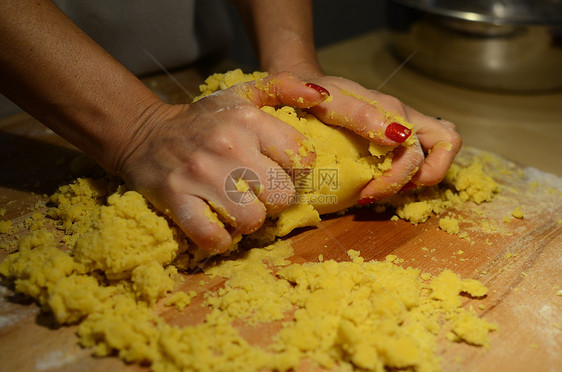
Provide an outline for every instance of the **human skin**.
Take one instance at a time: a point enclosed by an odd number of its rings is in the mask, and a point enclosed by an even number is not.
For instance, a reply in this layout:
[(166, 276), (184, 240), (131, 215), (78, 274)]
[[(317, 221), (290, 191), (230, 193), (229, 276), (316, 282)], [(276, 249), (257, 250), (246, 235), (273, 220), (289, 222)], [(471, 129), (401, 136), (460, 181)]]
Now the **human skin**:
[[(361, 192), (360, 197), (363, 205), (366, 201), (379, 199), (390, 196), (405, 187), (425, 186), (437, 184), (442, 180), (461, 147), (461, 138), (455, 130), (454, 124), (448, 121), (431, 118), (405, 105), (397, 98), (375, 91), (367, 89), (356, 83), (347, 79), (325, 75), (317, 61), (313, 34), (312, 3), (307, 0), (265, 1), (257, 0), (237, 0), (236, 2), (249, 34), (258, 53), (262, 69), (274, 73), (280, 71), (289, 71), (301, 78), (326, 88), (334, 98), (308, 110), (325, 123), (345, 127), (377, 144), (396, 148), (392, 169), (384, 176), (371, 181)], [(415, 133), (419, 141), (418, 145), (406, 147), (398, 147), (398, 143), (383, 135), (389, 123), (380, 109), (369, 103), (375, 101), (386, 111), (398, 114), (414, 125)], [(372, 138), (370, 133), (381, 134)]]
[[(258, 1), (241, 1), (239, 5), (246, 19), (254, 22), (257, 48), (263, 68), (273, 74), (263, 82), (245, 84), (205, 98), (193, 104), (170, 105), (163, 102), (141, 82), (70, 21), (50, 0), (2, 0), (0, 16), (0, 76), (2, 92), (26, 111), (93, 158), (107, 170), (122, 177), (130, 188), (139, 191), (158, 209), (169, 216), (197, 246), (212, 254), (224, 252), (231, 244), (234, 237), (254, 231), (262, 225), (267, 213), (281, 210), (288, 205), (263, 203), (267, 190), (253, 203), (238, 206), (223, 193), (224, 180), (231, 170), (242, 167), (250, 168), (263, 177), (268, 169), (293, 166), (284, 148), (298, 152), (303, 140), (302, 135), (285, 123), (262, 112), (259, 107), (265, 105), (290, 105), (308, 110), (327, 123), (344, 126), (364, 136), (371, 130), (383, 130), (391, 123), (385, 123), (380, 113), (364, 102), (342, 93), (347, 90), (379, 102), (413, 122), (422, 146), (427, 150), (439, 142), (453, 143), (452, 151), (435, 150), (425, 159), (421, 147), (398, 147), (398, 143), (382, 135), (371, 140), (397, 148), (393, 171), (381, 181), (373, 181), (361, 192), (361, 198), (377, 198), (392, 195), (409, 181), (422, 185), (436, 183), (442, 177), (461, 145), (453, 130), (404, 106), (394, 98), (370, 91), (348, 80), (324, 76), (317, 63), (312, 38), (310, 5), (297, 1), (266, 2)], [(209, 205), (228, 223), (225, 227), (208, 217)], [(318, 87), (304, 82), (312, 82), (329, 90), (334, 100), (324, 104), (326, 97)], [(304, 167), (315, 159), (312, 152), (302, 159)], [(272, 45), (284, 40), (288, 43), (280, 49)], [(297, 12), (302, 3), (306, 12)], [(290, 189), (283, 192), (295, 193)]]

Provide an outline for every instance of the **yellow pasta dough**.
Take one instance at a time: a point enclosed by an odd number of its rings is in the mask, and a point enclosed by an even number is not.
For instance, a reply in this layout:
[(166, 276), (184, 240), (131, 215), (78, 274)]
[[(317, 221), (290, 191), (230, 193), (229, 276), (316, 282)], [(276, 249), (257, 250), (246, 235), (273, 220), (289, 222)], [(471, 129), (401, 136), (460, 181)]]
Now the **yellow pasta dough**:
[[(225, 278), (224, 287), (209, 293), (173, 292), (182, 275), (177, 271), (197, 264), (198, 258), (188, 254), (188, 241), (171, 222), (153, 210), (140, 194), (104, 180), (79, 179), (61, 188), (51, 199), (55, 206), (47, 213), (65, 233), (63, 240), (69, 250), (59, 249), (54, 233), (43, 229), (33, 231), (19, 242), (19, 249), (0, 264), (0, 274), (14, 281), (16, 290), (34, 298), (62, 324), (78, 323), (79, 342), (99, 356), (116, 354), (125, 361), (148, 364), (155, 371), (230, 371), (271, 369), (284, 371), (296, 368), (306, 359), (322, 367), (379, 371), (404, 368), (421, 371), (438, 370), (440, 361), (436, 353), (436, 339), (445, 321), (450, 323), (450, 340), (463, 340), (474, 345), (489, 346), (488, 333), (496, 329), (495, 325), (462, 308), (460, 296), (463, 292), (475, 297), (486, 296), (486, 288), (480, 283), (446, 271), (435, 277), (416, 269), (398, 267), (396, 256), (382, 262), (364, 260), (358, 251), (348, 251), (350, 261), (340, 262), (324, 259), (317, 263), (294, 264), (288, 259), (294, 254), (288, 240), (253, 249), (203, 267), (207, 276)], [(312, 116), (289, 107), (276, 108), (266, 107), (265, 111), (282, 119), (304, 134), (317, 155), (316, 165), (309, 173), (294, 205), (268, 220), (263, 228), (245, 239), (255, 242), (269, 242), (299, 227), (317, 225), (322, 214), (334, 212), (353, 206), (362, 187), (391, 167), (392, 155), (344, 129), (326, 126)], [(479, 203), (490, 199), (497, 187), (477, 166), (465, 168), (453, 168), (446, 179), (453, 187), (425, 194), (412, 192), (385, 202), (395, 207), (400, 217), (419, 223), (454, 204), (470, 200)], [(185, 327), (169, 325), (154, 312), (155, 306), (160, 301), (181, 311), (189, 311), (194, 296), (204, 296), (203, 303), (210, 310), (203, 323)], [(249, 343), (234, 326), (237, 321), (257, 327), (267, 322), (282, 322), (283, 326), (264, 347)], [(202, 88), (204, 95), (239, 82), (265, 76), (259, 73), (248, 75), (236, 72), (211, 76)], [(247, 184), (236, 183), (240, 190), (248, 191)], [(210, 208), (207, 217), (218, 219)]]

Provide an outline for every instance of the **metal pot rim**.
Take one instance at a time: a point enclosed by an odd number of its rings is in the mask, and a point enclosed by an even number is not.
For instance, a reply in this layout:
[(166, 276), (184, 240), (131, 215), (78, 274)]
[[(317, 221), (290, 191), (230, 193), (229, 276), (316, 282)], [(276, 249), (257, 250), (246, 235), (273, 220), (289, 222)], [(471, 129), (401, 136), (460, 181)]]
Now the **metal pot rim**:
[(505, 2), (507, 1), (475, 0), (468, 1), (462, 0), (448, 1), (430, 0), (389, 0), (396, 3), (429, 13), (468, 21), (483, 22), (494, 24), (531, 25), (543, 25), (562, 26), (562, 1), (547, 0), (534, 1), (532, 8), (527, 2), (519, 1)]

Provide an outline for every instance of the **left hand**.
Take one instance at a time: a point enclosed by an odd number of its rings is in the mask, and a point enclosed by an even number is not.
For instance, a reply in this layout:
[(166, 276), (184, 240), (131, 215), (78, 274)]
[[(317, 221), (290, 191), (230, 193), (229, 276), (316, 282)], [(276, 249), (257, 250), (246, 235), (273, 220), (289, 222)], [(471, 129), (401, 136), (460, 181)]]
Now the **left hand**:
[[(308, 110), (326, 124), (337, 125), (348, 129), (363, 137), (380, 145), (394, 147), (394, 156), (391, 169), (382, 176), (369, 182), (360, 193), (359, 203), (364, 204), (393, 195), (401, 190), (422, 186), (435, 185), (442, 180), (462, 145), (461, 139), (453, 123), (426, 116), (406, 105), (396, 98), (373, 90), (369, 90), (354, 82), (347, 79), (321, 75), (309, 80), (327, 89), (334, 98)], [(402, 128), (388, 122), (384, 111), (402, 116), (407, 121), (413, 125), (414, 136), (419, 140), (408, 146), (400, 146), (408, 133), (398, 133)], [(385, 111), (370, 103), (374, 101)]]

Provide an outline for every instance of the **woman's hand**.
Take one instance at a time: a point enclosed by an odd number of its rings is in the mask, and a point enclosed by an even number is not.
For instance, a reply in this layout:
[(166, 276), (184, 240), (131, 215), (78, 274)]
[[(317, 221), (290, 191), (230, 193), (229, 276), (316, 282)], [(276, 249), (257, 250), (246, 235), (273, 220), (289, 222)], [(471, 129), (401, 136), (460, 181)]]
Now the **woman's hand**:
[[(316, 156), (313, 152), (303, 153), (304, 136), (291, 126), (259, 109), (263, 105), (289, 105), (302, 108), (310, 108), (325, 100), (328, 96), (320, 87), (306, 84), (289, 73), (281, 73), (250, 83), (217, 92), (190, 105), (174, 105), (160, 104), (137, 131), (121, 154), (117, 169), (130, 187), (142, 193), (156, 208), (170, 216), (196, 245), (212, 254), (224, 252), (231, 244), (234, 237), (255, 231), (262, 225), (268, 212), (274, 213), (286, 207), (295, 191), (292, 184), (288, 188), (273, 190), (265, 186), (269, 177), (284, 172), (282, 168), (313, 165)], [(241, 168), (249, 170), (238, 174), (252, 187), (252, 176), (258, 176), (262, 187), (256, 187), (252, 190), (256, 197), (242, 203), (235, 189), (225, 190), (225, 183), (230, 173)], [(271, 197), (272, 192), (289, 194), (282, 197)], [(218, 215), (218, 220), (212, 211)]]
[[(364, 204), (374, 200), (390, 196), (404, 187), (430, 185), (440, 182), (461, 146), (461, 141), (451, 122), (434, 120), (404, 105), (396, 98), (366, 89), (360, 85), (349, 80), (324, 75), (316, 57), (314, 42), (312, 1), (290, 0), (274, 2), (266, 2), (258, 0), (236, 0), (238, 7), (256, 48), (262, 69), (271, 73), (289, 71), (302, 78), (324, 87), (331, 93), (334, 99), (308, 110), (326, 123), (345, 127), (378, 144), (395, 147), (392, 169), (384, 176), (370, 182), (360, 194), (360, 202)], [(398, 145), (409, 134), (402, 127), (390, 124), (381, 110), (367, 102), (376, 101), (386, 111), (403, 116), (408, 122), (412, 123), (419, 143), (407, 147)]]
[[(344, 127), (379, 145), (394, 147), (394, 156), (391, 170), (368, 184), (360, 193), (359, 204), (366, 204), (379, 199), (391, 196), (402, 189), (406, 189), (437, 184), (442, 180), (460, 149), (462, 143), (453, 123), (428, 117), (405, 105), (397, 98), (367, 89), (356, 83), (346, 79), (326, 76), (316, 75), (313, 81), (329, 90), (333, 99), (307, 110), (326, 123)], [(404, 126), (391, 122), (380, 108), (392, 114), (398, 114), (411, 123), (418, 141), (408, 146), (399, 145), (411, 134)], [(377, 107), (371, 103), (376, 101)]]

